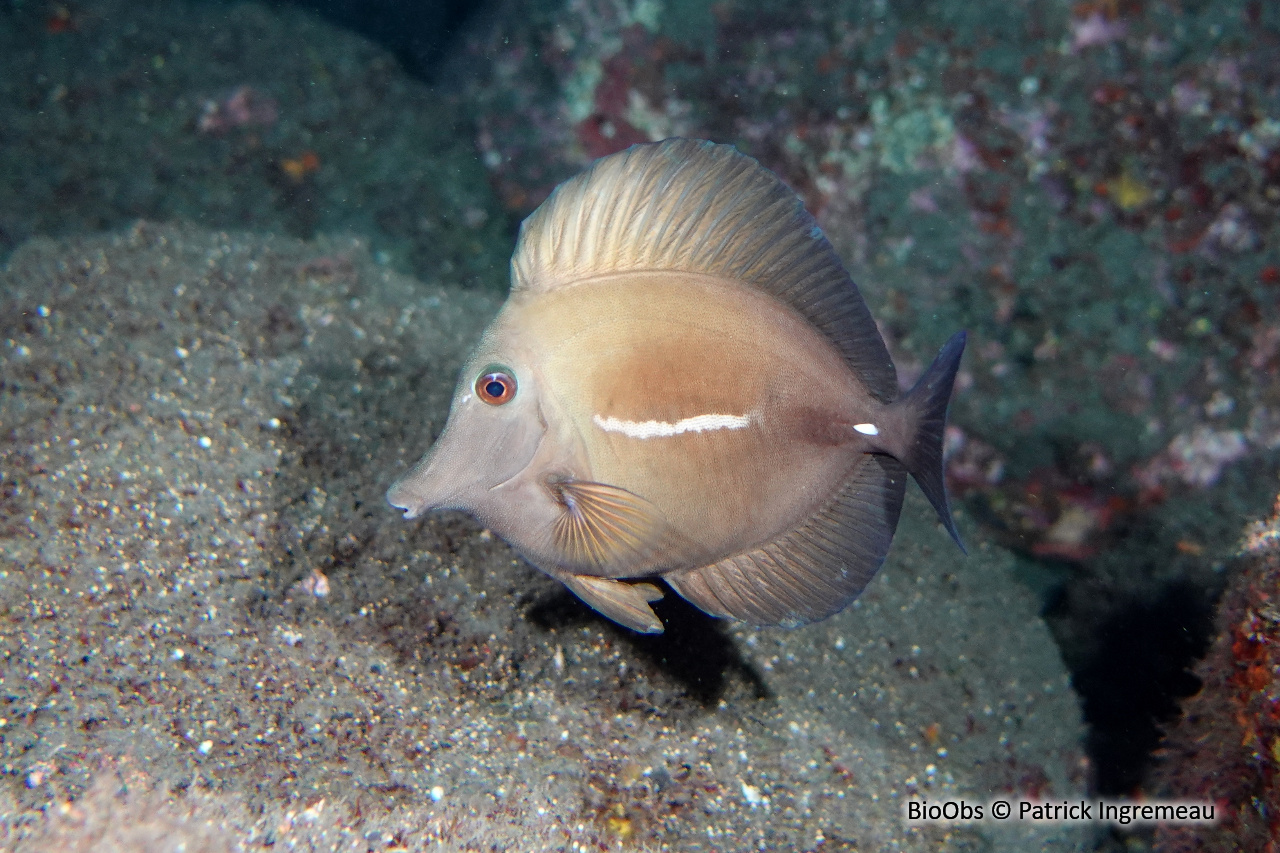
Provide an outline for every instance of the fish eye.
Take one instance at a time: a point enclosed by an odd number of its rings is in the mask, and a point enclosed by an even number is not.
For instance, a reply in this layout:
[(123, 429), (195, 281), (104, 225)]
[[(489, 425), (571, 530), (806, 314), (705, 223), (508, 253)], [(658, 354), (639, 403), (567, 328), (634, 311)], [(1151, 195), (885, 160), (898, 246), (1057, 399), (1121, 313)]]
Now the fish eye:
[(475, 383), (475, 390), (478, 397), (485, 403), (496, 406), (505, 404), (515, 397), (517, 385), (514, 375), (509, 369), (499, 365), (490, 365), (477, 379)]

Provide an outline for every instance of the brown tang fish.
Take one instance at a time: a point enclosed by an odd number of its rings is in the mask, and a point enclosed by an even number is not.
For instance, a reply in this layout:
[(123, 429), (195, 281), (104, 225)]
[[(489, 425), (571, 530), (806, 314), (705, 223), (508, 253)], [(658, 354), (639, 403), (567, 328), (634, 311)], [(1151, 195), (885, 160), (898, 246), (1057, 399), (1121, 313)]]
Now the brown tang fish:
[(608, 156), (561, 186), (523, 223), (512, 263), (512, 292), (464, 368), (444, 431), (426, 457), (390, 488), (387, 500), (412, 518), (434, 508), (468, 511), (600, 613), (639, 632), (663, 631), (649, 604), (663, 595), (654, 585), (623, 580), (658, 576), (703, 611), (763, 625), (796, 625), (828, 617), (850, 604), (879, 569), (891, 545), (910, 472), (958, 544), (942, 478), (942, 441), (948, 403), (966, 337), (957, 332), (911, 392), (899, 397), (895, 367), (862, 297), (829, 243), (799, 200), (774, 174), (730, 146), (674, 138)]

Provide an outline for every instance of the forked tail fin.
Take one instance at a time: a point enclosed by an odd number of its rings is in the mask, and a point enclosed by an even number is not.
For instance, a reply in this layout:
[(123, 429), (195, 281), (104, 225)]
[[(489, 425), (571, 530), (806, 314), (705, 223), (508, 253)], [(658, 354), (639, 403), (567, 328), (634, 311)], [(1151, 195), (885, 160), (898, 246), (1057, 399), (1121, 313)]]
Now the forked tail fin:
[(902, 462), (919, 485), (939, 516), (940, 520), (962, 551), (967, 554), (953, 520), (946, 492), (943, 462), (943, 444), (949, 403), (955, 378), (966, 342), (966, 332), (960, 331), (951, 337), (913, 388), (892, 405), (905, 409), (905, 423), (915, 423), (915, 430)]

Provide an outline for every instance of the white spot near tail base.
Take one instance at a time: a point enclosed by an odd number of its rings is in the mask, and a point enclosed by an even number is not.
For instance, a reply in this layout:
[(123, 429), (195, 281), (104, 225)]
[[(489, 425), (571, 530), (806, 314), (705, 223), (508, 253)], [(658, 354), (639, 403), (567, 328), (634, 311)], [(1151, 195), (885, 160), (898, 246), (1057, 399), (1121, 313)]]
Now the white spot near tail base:
[(854, 425), (853, 428), (858, 432), (864, 435), (875, 436), (879, 434), (879, 431), (877, 426), (871, 423), (861, 423)]

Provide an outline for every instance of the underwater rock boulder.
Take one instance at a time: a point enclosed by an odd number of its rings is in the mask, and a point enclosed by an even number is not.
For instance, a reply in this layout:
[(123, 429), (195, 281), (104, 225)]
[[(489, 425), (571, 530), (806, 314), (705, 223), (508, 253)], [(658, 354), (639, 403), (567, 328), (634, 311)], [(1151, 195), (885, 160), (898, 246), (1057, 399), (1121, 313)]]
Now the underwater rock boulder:
[(442, 428), (457, 371), (478, 331), (499, 307), (496, 295), (412, 280), (374, 262), (359, 240), (332, 237), (315, 242), (142, 223), (122, 233), (23, 245), (0, 275), (0, 472), (0, 673), (4, 687), (0, 734), (0, 837), (24, 850), (73, 845), (105, 821), (217, 821), (232, 839), (294, 844), (294, 849), (360, 849), (394, 842), (408, 849), (564, 849), (575, 843), (687, 850), (812, 849), (839, 842), (866, 849), (1080, 850), (1091, 844), (1094, 828), (1068, 825), (905, 825), (905, 798), (1078, 797), (1086, 776), (1079, 705), (1032, 595), (1013, 578), (1011, 557), (967, 531), (972, 553), (963, 559), (914, 488), (890, 559), (856, 604), (835, 618), (797, 630), (756, 629), (712, 619), (671, 597), (658, 605), (668, 633), (642, 638), (593, 614), (467, 517), (447, 514), (410, 526), (381, 501), (389, 480)]
[(1212, 851), (1273, 849), (1280, 840), (1273, 810), (1280, 804), (1280, 713), (1276, 713), (1280, 682), (1280, 614), (1277, 608), (1277, 592), (1280, 588), (1280, 495), (1272, 517), (1249, 525), (1238, 553), (1228, 570), (1232, 577), (1219, 603), (1216, 622), (1217, 632), (1210, 649), (1194, 670), (1203, 687), (1183, 702), (1181, 717), (1168, 727), (1146, 788), (1154, 794), (1166, 798), (1214, 802), (1221, 812), (1214, 825), (1156, 826), (1156, 849), (1168, 851), (1198, 850)]

